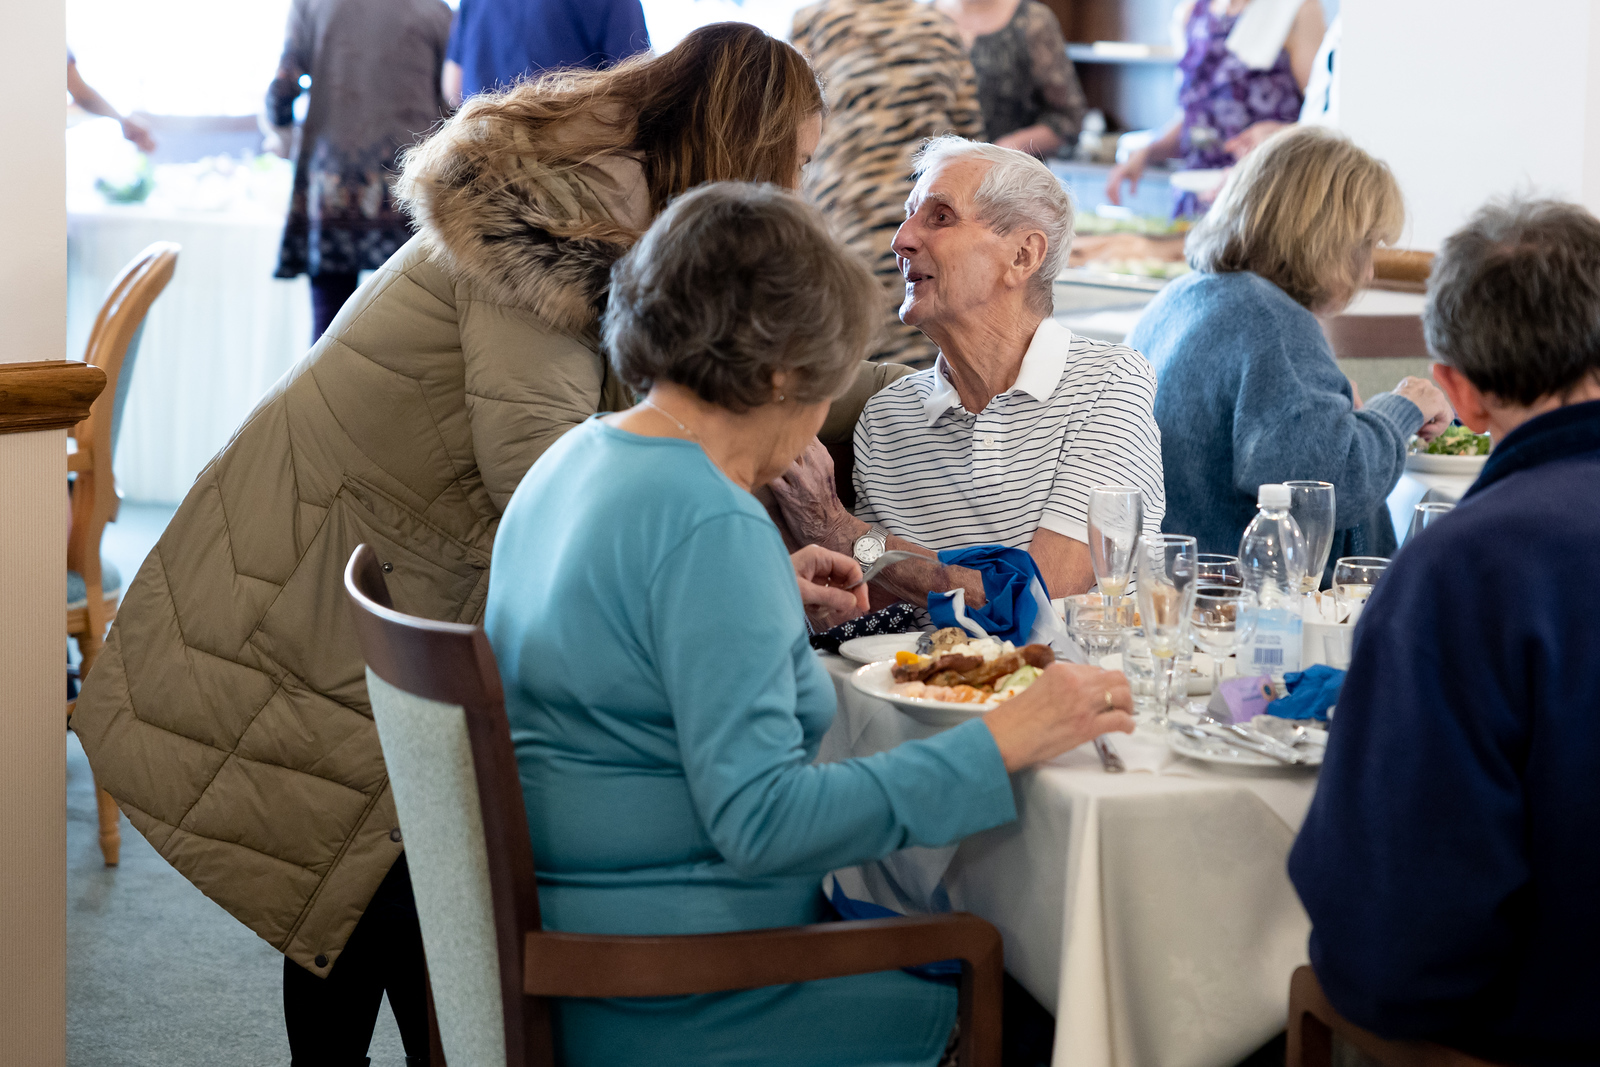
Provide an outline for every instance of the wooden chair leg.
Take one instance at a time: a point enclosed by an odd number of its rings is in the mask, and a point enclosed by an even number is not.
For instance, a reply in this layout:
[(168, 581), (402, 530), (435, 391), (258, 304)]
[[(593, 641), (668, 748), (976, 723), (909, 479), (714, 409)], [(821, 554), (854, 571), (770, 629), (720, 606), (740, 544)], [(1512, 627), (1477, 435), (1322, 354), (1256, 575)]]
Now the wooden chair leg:
[(1286, 1067), (1332, 1067), (1332, 1031), (1329, 1025), (1314, 1012), (1322, 997), (1313, 971), (1308, 965), (1296, 969), (1291, 981), (1289, 1018), (1287, 1030)]
[[(111, 795), (99, 787), (95, 778), (95, 788), (97, 804), (100, 846), (105, 865), (109, 867), (117, 867), (120, 860), (120, 810)], [(104, 623), (97, 618), (99, 612), (92, 612), (87, 632), (76, 635), (81, 655), (80, 679), (86, 679), (103, 646)]]
[(96, 780), (95, 787), (98, 812), (100, 846), (105, 865), (109, 867), (118, 867), (120, 856), (120, 809), (112, 796), (104, 790), (99, 788)]

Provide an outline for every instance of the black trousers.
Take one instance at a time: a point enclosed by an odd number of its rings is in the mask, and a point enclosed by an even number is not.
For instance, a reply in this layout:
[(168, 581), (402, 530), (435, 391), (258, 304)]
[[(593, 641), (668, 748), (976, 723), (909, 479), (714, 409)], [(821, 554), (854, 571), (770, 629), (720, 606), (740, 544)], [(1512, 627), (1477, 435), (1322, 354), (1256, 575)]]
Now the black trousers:
[(324, 272), (310, 277), (313, 320), (313, 334), (310, 343), (315, 344), (326, 331), (333, 318), (338, 314), (344, 304), (359, 286), (359, 272)]
[(383, 996), (387, 993), (410, 1067), (427, 1067), (429, 1051), (425, 961), (419, 923), (404, 854), (383, 880), (327, 978), (320, 978), (285, 957), (283, 987), (285, 1019), (293, 1067), (364, 1067)]

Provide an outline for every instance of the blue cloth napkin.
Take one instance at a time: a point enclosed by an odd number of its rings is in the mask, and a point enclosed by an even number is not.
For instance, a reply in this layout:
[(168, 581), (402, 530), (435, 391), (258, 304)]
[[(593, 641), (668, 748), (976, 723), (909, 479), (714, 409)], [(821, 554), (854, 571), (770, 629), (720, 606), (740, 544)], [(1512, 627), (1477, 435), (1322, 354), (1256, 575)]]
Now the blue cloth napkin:
[[(836, 878), (829, 877), (825, 881), (831, 883), (831, 891), (827, 895), (828, 902), (845, 921), (906, 917), (900, 913), (870, 901), (860, 900), (847, 896)], [(962, 967), (961, 960), (952, 959), (903, 968), (906, 972), (923, 978), (944, 979), (960, 976)]]
[(1267, 704), (1266, 709), (1268, 714), (1289, 719), (1306, 719), (1327, 720), (1328, 710), (1336, 704), (1347, 671), (1320, 664), (1311, 666), (1304, 671), (1286, 673), (1284, 679), (1289, 694)]
[[(940, 563), (973, 569), (981, 573), (986, 600), (982, 608), (975, 609), (964, 605), (966, 617), (977, 623), (991, 636), (1021, 646), (1027, 642), (1038, 614), (1038, 600), (1030, 593), (1030, 583), (1037, 578), (1042, 588), (1047, 588), (1031, 555), (1023, 550), (993, 544), (939, 552)], [(938, 627), (962, 627), (956, 615), (955, 593), (929, 592), (928, 612)]]

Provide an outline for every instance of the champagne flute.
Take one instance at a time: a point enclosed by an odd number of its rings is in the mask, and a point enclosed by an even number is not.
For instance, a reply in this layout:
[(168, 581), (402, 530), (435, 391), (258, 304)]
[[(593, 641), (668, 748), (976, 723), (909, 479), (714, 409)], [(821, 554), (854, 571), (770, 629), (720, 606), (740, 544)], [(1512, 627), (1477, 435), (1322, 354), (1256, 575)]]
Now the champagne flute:
[(1242, 587), (1243, 583), (1239, 560), (1238, 556), (1215, 553), (1200, 553), (1197, 557), (1197, 581), (1202, 585), (1214, 585)]
[(1406, 539), (1408, 544), (1426, 528), (1434, 523), (1455, 508), (1456, 504), (1444, 502), (1423, 502), (1415, 505), (1413, 518)]
[(1357, 621), (1376, 583), (1391, 561), (1387, 558), (1377, 557), (1343, 557), (1336, 561), (1333, 578), (1333, 588), (1339, 619), (1353, 624)]
[(1196, 645), (1211, 655), (1213, 660), (1212, 693), (1216, 692), (1220, 683), (1221, 663), (1223, 658), (1234, 653), (1247, 642), (1254, 629), (1255, 617), (1253, 610), (1256, 600), (1254, 592), (1242, 588), (1218, 585), (1201, 584), (1197, 589), (1191, 619), (1193, 638)]
[(1196, 538), (1182, 535), (1156, 534), (1140, 536), (1137, 543), (1137, 595), (1143, 630), (1155, 662), (1156, 720), (1159, 725), (1168, 725), (1176, 656), (1189, 637), (1190, 619), (1195, 598), (1198, 548)]
[(1109, 606), (1111, 599), (1124, 594), (1134, 571), (1133, 557), (1135, 542), (1141, 532), (1143, 517), (1142, 494), (1137, 488), (1122, 486), (1101, 486), (1090, 489), (1087, 513), (1087, 530), (1092, 566), (1100, 593)]
[(1301, 593), (1315, 593), (1320, 587), (1335, 533), (1335, 486), (1327, 481), (1285, 481), (1291, 492), (1290, 513), (1300, 528), (1307, 547), (1306, 573), (1302, 581)]

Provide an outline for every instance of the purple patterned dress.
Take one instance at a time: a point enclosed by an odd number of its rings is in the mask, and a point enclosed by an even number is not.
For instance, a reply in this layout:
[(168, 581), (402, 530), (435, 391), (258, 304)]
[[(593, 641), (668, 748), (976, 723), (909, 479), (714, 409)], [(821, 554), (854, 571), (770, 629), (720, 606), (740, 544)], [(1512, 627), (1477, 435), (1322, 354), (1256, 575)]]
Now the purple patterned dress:
[[(1292, 123), (1298, 119), (1304, 97), (1291, 69), (1287, 50), (1282, 50), (1270, 70), (1252, 70), (1226, 48), (1225, 42), (1239, 16), (1212, 14), (1210, 0), (1196, 0), (1185, 28), (1186, 49), (1179, 65), (1182, 78), (1177, 100), (1183, 111), (1182, 160), (1186, 169), (1225, 168), (1237, 162), (1223, 146), (1230, 139), (1258, 121), (1271, 120)], [(1193, 194), (1183, 194), (1173, 211), (1177, 217), (1204, 213)]]

